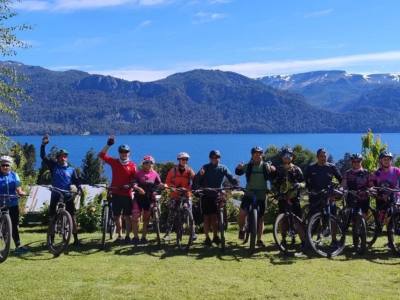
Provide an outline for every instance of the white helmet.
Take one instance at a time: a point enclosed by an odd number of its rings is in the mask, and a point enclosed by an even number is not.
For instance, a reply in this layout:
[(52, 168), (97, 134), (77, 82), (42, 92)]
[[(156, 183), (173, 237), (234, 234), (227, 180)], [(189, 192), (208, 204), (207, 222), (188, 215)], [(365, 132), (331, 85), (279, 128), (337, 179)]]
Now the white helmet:
[(188, 153), (184, 152), (180, 152), (179, 154), (178, 152), (177, 158), (178, 160), (184, 158), (189, 159), (190, 157)]
[(5, 155), (4, 155), (0, 157), (0, 162), (2, 163), (6, 163), (13, 164), (13, 158), (9, 156)]

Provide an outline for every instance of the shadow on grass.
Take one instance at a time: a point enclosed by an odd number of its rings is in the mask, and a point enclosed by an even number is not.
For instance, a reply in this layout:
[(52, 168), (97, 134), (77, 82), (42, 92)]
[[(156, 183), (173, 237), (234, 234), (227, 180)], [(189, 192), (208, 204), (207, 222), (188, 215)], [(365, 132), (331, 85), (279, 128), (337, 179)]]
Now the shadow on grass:
[(360, 260), (366, 260), (372, 263), (384, 265), (399, 265), (400, 263), (398, 259), (395, 262), (394, 260), (400, 257), (395, 254), (392, 250), (385, 246), (379, 247), (375, 247), (366, 250), (366, 253), (362, 254), (358, 254), (354, 252), (351, 246), (350, 247), (346, 247), (342, 255), (334, 259), (337, 261)]

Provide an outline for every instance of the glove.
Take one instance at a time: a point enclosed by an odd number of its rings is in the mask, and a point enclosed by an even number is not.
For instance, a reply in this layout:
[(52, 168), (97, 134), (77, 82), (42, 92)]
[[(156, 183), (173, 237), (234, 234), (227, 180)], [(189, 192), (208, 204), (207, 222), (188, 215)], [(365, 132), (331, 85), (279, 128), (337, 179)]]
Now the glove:
[(70, 192), (73, 193), (77, 193), (78, 191), (78, 187), (77, 189), (76, 185), (71, 185), (70, 188)]
[(297, 182), (293, 184), (293, 188), (295, 189), (299, 189), (301, 186), (301, 184)]
[(110, 146), (112, 146), (113, 145), (115, 141), (114, 137), (109, 137), (107, 141), (107, 145)]
[(42, 143), (43, 145), (47, 145), (49, 142), (49, 135), (45, 134), (47, 135), (44, 135), (42, 139)]

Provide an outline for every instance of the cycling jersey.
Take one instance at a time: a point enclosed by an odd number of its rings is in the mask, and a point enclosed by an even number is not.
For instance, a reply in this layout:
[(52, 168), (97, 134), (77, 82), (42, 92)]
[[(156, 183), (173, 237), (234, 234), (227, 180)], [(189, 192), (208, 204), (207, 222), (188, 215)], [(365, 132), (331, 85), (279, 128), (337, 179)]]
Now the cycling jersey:
[[(190, 167), (185, 167), (184, 169), (180, 169), (179, 166), (174, 166), (176, 167), (171, 168), (168, 173), (166, 179), (166, 183), (168, 186), (175, 187), (180, 188), (178, 187), (184, 188), (188, 190), (192, 189), (191, 188), (192, 181), (195, 175), (193, 171)], [(171, 198), (178, 198), (180, 194), (176, 191), (171, 192)], [(189, 198), (190, 194), (188, 191), (187, 195)]]
[(307, 169), (305, 174), (305, 178), (306, 184), (308, 189), (314, 191), (320, 191), (329, 187), (332, 183), (334, 176), (340, 183), (342, 179), (339, 171), (334, 164), (328, 163), (321, 165), (317, 164), (319, 163), (315, 163), (310, 165)]
[(214, 164), (210, 163), (203, 166), (202, 168), (205, 172), (204, 175), (200, 175), (200, 172), (196, 175), (199, 187), (217, 188), (221, 188), (223, 182), (226, 177), (230, 183), (234, 185), (238, 184), (237, 180), (233, 176), (230, 172), (227, 167), (221, 164)]
[[(342, 182), (342, 186), (347, 189), (355, 191), (360, 191), (358, 194), (359, 199), (367, 201), (368, 199), (368, 194), (364, 191), (372, 185), (372, 178), (368, 170), (361, 168), (359, 169), (350, 169), (345, 172)], [(348, 194), (348, 200), (353, 201), (357, 200), (355, 196), (351, 194)]]
[[(18, 204), (18, 199), (17, 195), (16, 190), (20, 185), (21, 187), (21, 182), (19, 177), (16, 173), (11, 171), (7, 174), (0, 173), (0, 194), (2, 194), (11, 195), (15, 197), (12, 197), (5, 199), (5, 204), (9, 207), (17, 206)], [(0, 203), (3, 200), (0, 196)]]
[(111, 186), (116, 188), (112, 188), (112, 193), (118, 195), (131, 197), (132, 193), (132, 189), (127, 189), (123, 188), (124, 185), (131, 184), (135, 178), (136, 170), (136, 166), (134, 162), (130, 161), (123, 163), (118, 159), (110, 157), (110, 156), (103, 152), (99, 152), (99, 156), (105, 163), (109, 164), (112, 170), (112, 179)]
[(380, 168), (376, 171), (374, 173), (372, 177), (373, 182), (375, 186), (383, 186), (391, 188), (398, 188), (399, 186), (400, 172), (400, 168), (395, 167), (391, 167), (386, 171), (382, 168)]
[(135, 183), (137, 183), (139, 187), (140, 187), (145, 190), (146, 193), (153, 192), (154, 187), (162, 183), (159, 175), (156, 171), (152, 170), (151, 170), (147, 172), (143, 170), (139, 170), (135, 175)]
[(63, 165), (59, 164), (56, 160), (48, 158), (45, 152), (45, 145), (41, 145), (40, 154), (42, 160), (48, 167), (50, 169), (52, 182), (51, 183), (54, 187), (65, 190), (70, 190), (71, 184), (79, 186), (80, 182), (79, 177), (74, 168), (67, 164)]
[(273, 173), (274, 178), (273, 183), (276, 190), (279, 194), (283, 194), (290, 199), (295, 199), (299, 198), (299, 189), (293, 189), (294, 184), (303, 182), (304, 178), (303, 174), (301, 170), (297, 165), (292, 164), (287, 168), (283, 165), (279, 166), (274, 174)]

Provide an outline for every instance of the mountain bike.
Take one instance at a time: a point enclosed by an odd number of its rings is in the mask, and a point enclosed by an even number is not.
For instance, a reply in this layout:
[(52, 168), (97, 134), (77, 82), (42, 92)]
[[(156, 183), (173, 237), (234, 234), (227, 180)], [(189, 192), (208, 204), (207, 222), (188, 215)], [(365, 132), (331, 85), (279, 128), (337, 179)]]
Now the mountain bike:
[(73, 229), (73, 222), (72, 218), (70, 214), (66, 209), (66, 201), (73, 201), (75, 197), (80, 192), (74, 192), (67, 190), (60, 189), (52, 186), (44, 186), (53, 192), (60, 196), (56, 205), (56, 213), (50, 220), (47, 235), (47, 245), (51, 253), (56, 257), (66, 250), (69, 244)]
[(97, 187), (105, 188), (107, 193), (104, 199), (102, 194), (100, 199), (102, 208), (101, 215), (101, 246), (100, 244), (101, 249), (105, 249), (107, 239), (107, 235), (111, 241), (112, 240), (116, 225), (115, 225), (113, 212), (112, 209), (112, 192), (113, 188), (112, 186), (106, 187), (102, 185), (94, 185)]
[(220, 238), (220, 242), (219, 246), (222, 252), (224, 252), (226, 244), (225, 233), (227, 229), (228, 225), (227, 219), (226, 202), (227, 202), (226, 193), (227, 191), (240, 190), (245, 190), (239, 187), (224, 187), (220, 188), (202, 188), (194, 191), (194, 193), (200, 197), (206, 194), (213, 194), (213, 197), (215, 197), (218, 211), (217, 215), (218, 225), (218, 230)]
[(400, 255), (400, 196), (399, 198), (400, 189), (395, 189), (387, 187), (374, 187), (373, 189), (380, 193), (388, 195), (386, 205), (383, 209), (378, 212), (378, 221), (379, 223), (378, 234), (381, 232), (386, 220), (387, 222), (387, 232), (388, 244), (391, 249), (395, 254)]
[(345, 234), (340, 221), (338, 221), (331, 210), (331, 204), (337, 196), (343, 196), (343, 192), (333, 187), (328, 187), (328, 188), (315, 192), (309, 192), (309, 194), (317, 198), (316, 207), (319, 207), (319, 211), (312, 214), (309, 218), (307, 226), (307, 240), (314, 252), (324, 257), (333, 257), (339, 255), (343, 250), (345, 246)]
[(160, 202), (161, 196), (159, 193), (159, 189), (157, 189), (151, 193), (151, 203), (150, 207), (152, 224), (153, 230), (156, 234), (156, 241), (157, 245), (161, 245), (161, 234), (160, 225), (161, 207)]
[(11, 241), (12, 235), (12, 225), (8, 207), (7, 203), (11, 198), (17, 196), (6, 194), (0, 194), (0, 263), (4, 262), (8, 258), (10, 250)]
[(286, 255), (293, 255), (302, 251), (303, 244), (301, 243), (305, 242), (305, 234), (304, 223), (302, 219), (293, 212), (293, 204), (292, 199), (287, 199), (286, 196), (290, 191), (284, 194), (277, 194), (278, 201), (283, 201), (285, 205), (284, 212), (279, 214), (276, 218), (273, 227), (273, 236), (276, 244), (281, 252)]
[(184, 188), (167, 187), (169, 190), (178, 192), (179, 194), (178, 199), (173, 199), (169, 200), (174, 202), (170, 204), (173, 205), (173, 209), (169, 212), (174, 214), (172, 218), (173, 222), (173, 230), (176, 234), (176, 246), (181, 249), (189, 250), (193, 243), (194, 233), (194, 221), (189, 197), (187, 196), (188, 190)]

